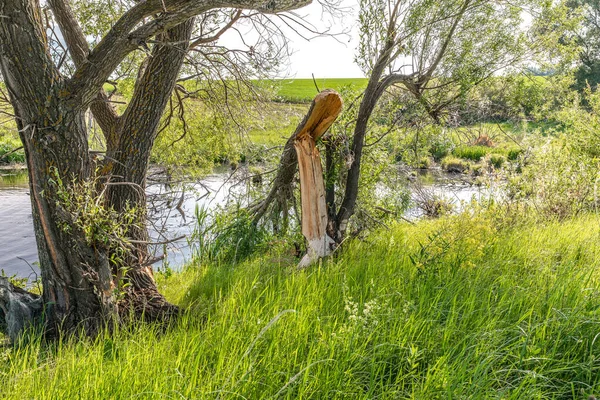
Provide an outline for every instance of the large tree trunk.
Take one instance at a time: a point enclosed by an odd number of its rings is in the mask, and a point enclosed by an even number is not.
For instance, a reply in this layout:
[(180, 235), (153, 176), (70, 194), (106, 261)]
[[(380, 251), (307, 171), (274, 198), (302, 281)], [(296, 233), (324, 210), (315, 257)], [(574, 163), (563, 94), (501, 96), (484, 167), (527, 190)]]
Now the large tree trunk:
[(45, 47), (45, 35), (40, 20), (39, 9), (34, 2), (2, 2), (0, 14), (11, 17), (0, 19), (0, 60), (2, 73), (14, 108), (21, 139), (23, 143), (27, 162), (34, 224), (39, 254), (46, 322), (49, 331), (80, 328), (87, 332), (94, 333), (115, 314), (116, 305), (110, 267), (105, 249), (90, 246), (85, 240), (85, 236), (73, 222), (60, 201), (59, 192), (67, 192), (80, 183), (89, 179), (92, 167), (89, 155), (83, 105), (70, 103), (63, 80), (54, 67)]
[(189, 46), (189, 42), (193, 29), (194, 19), (192, 18), (159, 36), (158, 41), (138, 78), (132, 99), (125, 112), (120, 118), (114, 139), (108, 142), (107, 151), (109, 168), (105, 169), (109, 175), (108, 206), (119, 212), (123, 212), (132, 207), (145, 211), (137, 214), (138, 218), (129, 228), (127, 235), (133, 243), (131, 252), (124, 263), (129, 266), (125, 277), (130, 286), (126, 289), (132, 297), (136, 298), (136, 307), (143, 306), (145, 318), (151, 320), (162, 318), (165, 312), (169, 314), (176, 312), (175, 307), (167, 302), (158, 291), (154, 282), (150, 255), (148, 251), (148, 243), (149, 239), (146, 224), (146, 173), (152, 148), (157, 135), (159, 123), (172, 92)]
[[(87, 106), (71, 99), (66, 89), (68, 83), (57, 72), (46, 50), (44, 32), (40, 22), (37, 4), (16, 1), (0, 5), (0, 14), (12, 17), (0, 19), (1, 51), (1, 69), (14, 109), (27, 163), (34, 225), (38, 249), (43, 290), (44, 322), (47, 335), (77, 330), (92, 335), (102, 328), (131, 315), (153, 320), (162, 319), (177, 312), (177, 308), (167, 302), (158, 291), (152, 277), (151, 266), (147, 264), (147, 236), (143, 217), (131, 224), (131, 229), (125, 233), (136, 244), (119, 264), (110, 261), (114, 248), (90, 237), (71, 209), (74, 194), (92, 181), (94, 166), (89, 153), (84, 115)], [(127, 206), (145, 210), (145, 172), (156, 129), (187, 49), (184, 37), (182, 47), (175, 46), (177, 55), (160, 53), (166, 46), (157, 45), (156, 54), (164, 59), (154, 58), (148, 65), (162, 67), (148, 70), (145, 74), (153, 74), (158, 84), (151, 84), (148, 78), (133, 97), (141, 103), (132, 109), (143, 108), (151, 115), (126, 117), (120, 121), (121, 140), (110, 158), (125, 169), (109, 171), (118, 176), (114, 192), (108, 190), (108, 201), (102, 198), (103, 185), (108, 179), (102, 180), (97, 195), (98, 206), (122, 212)], [(171, 30), (190, 38), (192, 20)], [(165, 34), (165, 40), (177, 39), (182, 36), (170, 37), (170, 31)], [(31, 69), (29, 65), (41, 65), (45, 68)], [(15, 315), (5, 315), (7, 320)]]
[[(127, 316), (164, 320), (179, 310), (166, 301), (156, 288), (147, 251), (148, 239), (145, 223), (145, 180), (150, 152), (157, 133), (157, 128), (188, 48), (195, 15), (224, 7), (251, 9), (272, 13), (294, 9), (307, 4), (307, 0), (244, 0), (227, 2), (191, 0), (138, 1), (115, 22), (101, 41), (91, 51), (66, 0), (48, 0), (77, 68), (69, 79), (61, 76), (50, 55), (38, 0), (1, 0), (0, 5), (0, 69), (12, 103), (28, 167), (34, 226), (38, 249), (43, 290), (42, 298), (44, 323), (48, 334), (77, 330), (90, 334)], [(151, 56), (137, 83), (133, 98), (124, 115), (120, 117), (105, 102), (102, 86), (126, 55), (148, 42), (152, 38), (156, 39)], [(28, 301), (12, 301), (21, 298), (12, 286), (0, 287), (0, 319), (13, 321), (21, 315), (37, 316), (39, 302), (34, 296)], [(84, 115), (88, 108), (92, 110), (107, 138), (108, 154), (100, 169), (90, 155)], [(125, 230), (114, 226), (114, 219), (132, 208), (140, 211), (133, 221), (124, 221)], [(13, 339), (27, 324), (10, 324)], [(31, 307), (31, 313), (16, 313), (21, 307)], [(95, 207), (96, 214), (85, 213), (88, 206)], [(104, 220), (94, 220), (99, 214)]]

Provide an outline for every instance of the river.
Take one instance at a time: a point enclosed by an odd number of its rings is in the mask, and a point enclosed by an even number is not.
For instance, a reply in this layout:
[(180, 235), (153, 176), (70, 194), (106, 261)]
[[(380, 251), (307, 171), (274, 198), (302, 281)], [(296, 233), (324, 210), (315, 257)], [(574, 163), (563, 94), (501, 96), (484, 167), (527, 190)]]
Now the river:
[[(156, 246), (154, 250), (157, 255), (165, 253), (167, 258), (155, 264), (155, 268), (166, 266), (177, 269), (190, 260), (192, 252), (187, 238), (192, 233), (195, 226), (195, 208), (199, 207), (211, 210), (226, 203), (233, 193), (238, 199), (245, 193), (247, 188), (242, 185), (234, 185), (230, 175), (224, 172), (209, 176), (194, 184), (187, 184), (185, 189), (180, 185), (172, 185), (156, 183), (149, 185), (148, 193), (151, 219), (153, 223), (149, 230), (152, 242), (167, 242), (174, 238), (181, 238), (176, 241)], [(32, 222), (31, 210), (26, 171), (10, 170), (0, 170), (0, 268), (7, 275), (35, 279), (37, 272), (37, 252)], [(434, 194), (445, 198), (457, 208), (464, 202), (474, 199), (479, 200), (493, 196), (493, 191), (464, 182), (461, 176), (438, 173), (427, 173), (424, 187), (429, 195)], [(404, 216), (411, 219), (419, 218), (423, 213), (422, 209), (413, 205)], [(412, 196), (415, 202), (419, 194), (413, 191)], [(423, 179), (418, 176), (414, 179)]]

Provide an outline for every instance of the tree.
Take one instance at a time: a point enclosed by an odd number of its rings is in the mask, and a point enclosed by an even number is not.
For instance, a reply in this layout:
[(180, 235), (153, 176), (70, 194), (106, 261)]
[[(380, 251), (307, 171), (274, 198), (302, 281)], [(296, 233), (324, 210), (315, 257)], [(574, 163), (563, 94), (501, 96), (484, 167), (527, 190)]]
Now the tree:
[[(505, 1), (473, 0), (364, 0), (359, 3), (360, 43), (356, 60), (370, 79), (361, 97), (350, 143), (350, 165), (347, 171), (341, 202), (337, 203), (334, 189), (327, 189), (328, 233), (338, 244), (344, 239), (358, 199), (362, 155), (371, 116), (384, 95), (394, 96), (394, 91), (403, 90), (413, 96), (434, 122), (440, 124), (444, 123), (444, 110), (472, 88), (498, 72), (526, 61), (543, 43), (533, 43), (528, 39), (526, 30), (521, 28), (525, 6), (542, 8), (544, 3), (536, 0)], [(292, 136), (285, 146), (276, 178), (266, 199), (255, 206), (257, 224), (273, 203), (275, 210), (285, 210), (290, 194), (297, 163)], [(327, 147), (327, 177), (331, 171), (331, 155), (341, 152), (333, 147)]]
[(582, 23), (576, 31), (576, 41), (580, 47), (579, 57), (580, 65), (575, 71), (576, 87), (580, 91), (586, 88), (588, 84), (594, 88), (600, 81), (600, 1), (596, 0), (568, 0), (567, 5), (572, 9), (579, 9), (582, 13)]
[[(79, 329), (88, 335), (130, 316), (150, 320), (165, 320), (177, 313), (177, 307), (167, 302), (157, 289), (152, 274), (145, 220), (145, 180), (149, 157), (161, 118), (189, 49), (204, 40), (194, 36), (196, 16), (201, 25), (205, 16), (221, 9), (248, 10), (266, 14), (287, 11), (309, 4), (310, 0), (235, 0), (227, 2), (211, 0), (152, 0), (125, 3), (127, 7), (94, 47), (90, 48), (68, 0), (49, 0), (48, 4), (72, 58), (73, 72), (67, 76), (61, 73), (62, 62), (52, 57), (42, 8), (37, 0), (4, 0), (0, 6), (0, 68), (9, 96), (25, 153), (29, 176), (33, 218), (38, 249), (43, 290), (41, 306), (32, 296), (20, 302), (21, 293), (3, 282), (0, 305), (7, 321), (16, 317), (9, 312), (34, 303), (27, 318), (32, 321), (42, 317), (48, 335)], [(118, 116), (102, 87), (127, 56), (140, 48), (150, 56), (141, 64), (132, 99), (123, 114)], [(103, 158), (89, 152), (88, 132), (84, 116), (90, 108), (106, 139), (106, 153)], [(230, 12), (232, 22), (240, 17), (241, 11)], [(14, 338), (26, 323), (22, 323), (10, 334)]]

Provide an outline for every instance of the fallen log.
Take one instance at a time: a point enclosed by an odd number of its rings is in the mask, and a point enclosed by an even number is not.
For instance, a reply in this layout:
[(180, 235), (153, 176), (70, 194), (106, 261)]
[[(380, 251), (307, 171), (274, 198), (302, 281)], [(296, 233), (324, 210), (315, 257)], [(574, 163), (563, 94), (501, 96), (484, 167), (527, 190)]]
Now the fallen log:
[(294, 147), (296, 151), (300, 175), (301, 205), (301, 216), (302, 232), (307, 242), (307, 252), (300, 262), (297, 268), (305, 268), (320, 258), (330, 255), (335, 245), (335, 241), (327, 233), (328, 216), (323, 171), (320, 156), (316, 143), (329, 128), (341, 112), (343, 103), (339, 94), (332, 90), (324, 90), (316, 96), (310, 109), (302, 124), (296, 132), (294, 140)]

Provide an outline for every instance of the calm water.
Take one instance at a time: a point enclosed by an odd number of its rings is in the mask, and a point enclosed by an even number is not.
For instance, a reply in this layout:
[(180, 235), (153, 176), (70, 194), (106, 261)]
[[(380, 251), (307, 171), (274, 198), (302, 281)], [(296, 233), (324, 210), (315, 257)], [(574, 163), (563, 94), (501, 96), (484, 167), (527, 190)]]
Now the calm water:
[(36, 272), (37, 270), (33, 265), (37, 260), (37, 252), (31, 214), (31, 205), (29, 197), (26, 171), (0, 170), (0, 269), (4, 270), (5, 274), (10, 276), (16, 274), (20, 276), (28, 276), (34, 272), (30, 266), (31, 264)]
[[(233, 193), (238, 199), (247, 191), (245, 186), (235, 185), (227, 173), (210, 176), (195, 184), (186, 187), (157, 184), (150, 185), (148, 191), (150, 216), (153, 223), (149, 230), (152, 241), (161, 242), (182, 236), (187, 236), (172, 243), (154, 246), (155, 255), (167, 254), (165, 261), (155, 263), (157, 268), (166, 263), (173, 268), (177, 268), (190, 259), (191, 251), (187, 238), (193, 231), (195, 224), (195, 207), (211, 209), (226, 203)], [(31, 211), (26, 172), (18, 171), (0, 170), (0, 268), (8, 275), (33, 278), (38, 270), (35, 264), (37, 260), (37, 252), (32, 223)], [(427, 177), (426, 189), (437, 196), (445, 198), (459, 209), (462, 202), (485, 199), (495, 195), (492, 190), (475, 186), (462, 182), (460, 177), (438, 173)], [(417, 208), (413, 207), (404, 215), (409, 218), (419, 218), (423, 213)], [(382, 187), (382, 193), (387, 190)]]
[[(150, 214), (152, 222), (149, 231), (152, 242), (166, 242), (182, 236), (186, 237), (166, 244), (157, 245), (152, 249), (157, 257), (166, 253), (165, 260), (154, 264), (158, 268), (165, 263), (174, 268), (182, 265), (191, 257), (191, 249), (187, 238), (193, 231), (195, 226), (195, 210), (197, 206), (212, 209), (226, 203), (232, 192), (238, 195), (246, 190), (242, 187), (233, 185), (233, 181), (228, 181), (229, 174), (220, 174), (207, 177), (200, 182), (183, 188), (162, 184), (150, 184), (148, 191)], [(35, 264), (38, 259), (31, 210), (26, 171), (0, 170), (0, 268), (6, 275), (35, 278), (38, 269)], [(176, 207), (182, 200), (178, 211)]]

